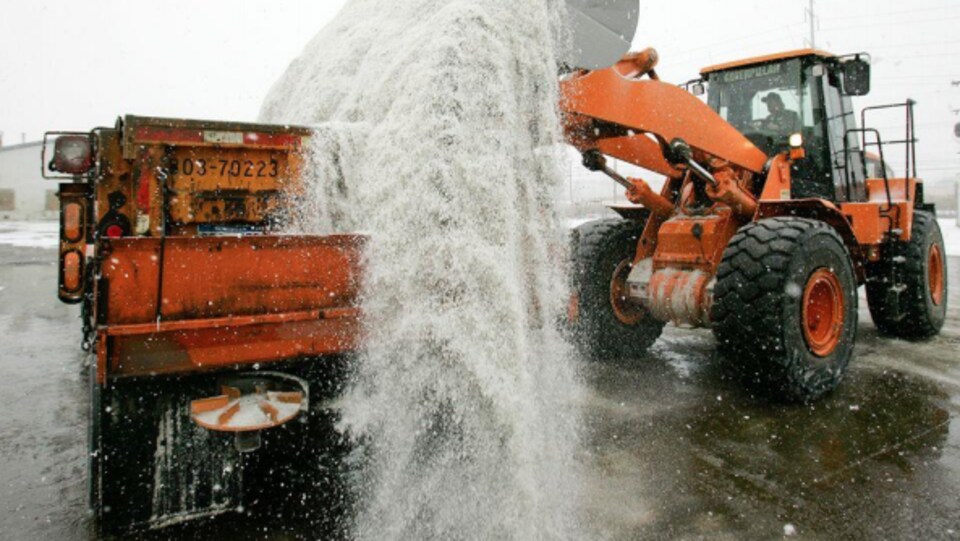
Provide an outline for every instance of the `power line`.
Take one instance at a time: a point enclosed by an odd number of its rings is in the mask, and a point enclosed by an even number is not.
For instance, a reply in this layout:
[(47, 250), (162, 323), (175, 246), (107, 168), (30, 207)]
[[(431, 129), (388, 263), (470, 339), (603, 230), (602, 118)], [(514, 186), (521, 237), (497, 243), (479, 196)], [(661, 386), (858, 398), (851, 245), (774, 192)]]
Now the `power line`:
[[(935, 11), (939, 11), (947, 9), (954, 10), (958, 9), (957, 5), (944, 5), (926, 8), (918, 8), (907, 10), (903, 10), (883, 12), (869, 12), (869, 16), (885, 16), (911, 14)], [(831, 21), (850, 20), (854, 19), (861, 20), (865, 18), (865, 14), (857, 14), (859, 15), (832, 17), (826, 17), (825, 20)]]
[(871, 50), (889, 49), (896, 49), (908, 47), (927, 47), (951, 45), (960, 43), (960, 40), (947, 40), (945, 41), (908, 42), (906, 43), (892, 43), (881, 45), (875, 45), (871, 47)]
[(896, 21), (872, 23), (864, 25), (829, 27), (822, 30), (827, 31), (854, 30), (859, 29), (872, 29), (878, 26), (889, 26), (893, 25), (900, 26), (912, 25), (930, 23), (944, 22), (960, 20), (960, 16), (956, 16), (954, 17), (945, 17), (930, 19), (923, 19), (911, 21)]
[(707, 49), (715, 49), (717, 45), (725, 45), (745, 41), (750, 39), (775, 33), (783, 33), (784, 31), (791, 30), (803, 24), (798, 22), (786, 25), (780, 27), (742, 36), (732, 39), (725, 39), (721, 42), (714, 43), (680, 51), (671, 54), (671, 58), (676, 58), (686, 56), (692, 53), (698, 52)]

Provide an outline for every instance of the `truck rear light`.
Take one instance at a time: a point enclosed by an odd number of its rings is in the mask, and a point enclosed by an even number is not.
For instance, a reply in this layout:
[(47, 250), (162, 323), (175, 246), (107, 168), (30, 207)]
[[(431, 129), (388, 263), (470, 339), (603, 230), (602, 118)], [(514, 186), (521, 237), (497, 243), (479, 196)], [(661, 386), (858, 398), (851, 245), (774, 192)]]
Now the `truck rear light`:
[(55, 143), (54, 150), (54, 157), (50, 167), (52, 171), (73, 175), (83, 175), (92, 169), (94, 161), (92, 140), (90, 136), (80, 135), (66, 135), (58, 138)]
[(107, 227), (105, 231), (105, 235), (107, 238), (116, 239), (121, 238), (124, 234), (124, 229), (119, 225), (114, 224)]
[(82, 255), (77, 251), (72, 251), (65, 254), (62, 260), (62, 281), (63, 289), (69, 292), (74, 292), (79, 290), (82, 284)]
[(82, 221), (83, 207), (78, 203), (69, 203), (63, 206), (63, 240), (72, 243), (79, 242), (83, 236), (83, 225)]

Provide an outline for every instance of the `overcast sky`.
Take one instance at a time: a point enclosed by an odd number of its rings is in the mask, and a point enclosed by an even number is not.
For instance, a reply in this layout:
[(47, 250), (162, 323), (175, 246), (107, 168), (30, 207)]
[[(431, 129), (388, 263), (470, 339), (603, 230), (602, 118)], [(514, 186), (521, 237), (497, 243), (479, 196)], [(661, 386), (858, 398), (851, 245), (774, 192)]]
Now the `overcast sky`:
[[(118, 115), (129, 114), (254, 121), (267, 90), (309, 40), (339, 9), (345, 0), (5, 0), (0, 6), (0, 125), (6, 145), (39, 138), (48, 129), (88, 130), (95, 126), (111, 125)], [(960, 108), (960, 88), (950, 84), (960, 80), (960, 3), (956, 0), (848, 0), (843, 3), (820, 1), (816, 7), (818, 18), (817, 46), (838, 53), (869, 51), (874, 55), (874, 91), (858, 105), (917, 99), (921, 175), (930, 180), (955, 177), (960, 171), (960, 145), (953, 137), (953, 126), (959, 119), (951, 110)], [(655, 46), (661, 53), (661, 77), (678, 83), (694, 77), (701, 66), (737, 58), (803, 47), (810, 34), (805, 18), (807, 0), (642, 1), (640, 26), (634, 47)], [(887, 139), (899, 136), (899, 118), (882, 119)]]

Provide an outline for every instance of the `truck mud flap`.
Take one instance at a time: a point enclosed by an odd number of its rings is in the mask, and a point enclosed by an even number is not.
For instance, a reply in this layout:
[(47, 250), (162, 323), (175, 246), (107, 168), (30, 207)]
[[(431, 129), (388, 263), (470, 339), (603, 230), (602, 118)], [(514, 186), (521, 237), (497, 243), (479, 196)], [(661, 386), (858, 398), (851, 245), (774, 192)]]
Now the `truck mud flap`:
[(189, 414), (189, 398), (208, 386), (196, 382), (181, 381), (162, 385), (151, 382), (115, 382), (103, 390), (100, 400), (100, 411), (92, 455), (97, 466), (93, 470), (93, 509), (103, 531), (115, 533), (129, 530), (160, 528), (201, 518), (214, 516), (240, 508), (243, 500), (242, 458), (229, 440), (215, 435), (193, 424)]
[(222, 515), (240, 515), (262, 521), (263, 517), (308, 524), (307, 531), (337, 532), (350, 503), (342, 484), (346, 477), (344, 456), (350, 449), (334, 430), (336, 415), (325, 406), (339, 393), (345, 360), (338, 358), (301, 366), (297, 363), (283, 371), (304, 379), (310, 387), (311, 407), (301, 418), (263, 433), (263, 446), (253, 453), (239, 453), (232, 435), (209, 431), (195, 424), (190, 417), (190, 401), (216, 392), (224, 373), (137, 380), (113, 380), (102, 388), (93, 381), (91, 447), (91, 506), (100, 531), (109, 535), (195, 525)]

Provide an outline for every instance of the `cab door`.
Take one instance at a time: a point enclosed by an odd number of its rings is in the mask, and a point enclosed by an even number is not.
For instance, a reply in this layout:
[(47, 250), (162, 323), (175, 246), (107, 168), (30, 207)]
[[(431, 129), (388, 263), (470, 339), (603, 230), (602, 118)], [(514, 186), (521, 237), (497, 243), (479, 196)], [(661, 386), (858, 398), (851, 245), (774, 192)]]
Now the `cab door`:
[(834, 72), (829, 72), (821, 78), (823, 101), (826, 116), (825, 120), (829, 150), (830, 164), (837, 202), (865, 201), (865, 165), (858, 132), (849, 132), (858, 128), (851, 98), (841, 94), (839, 77)]

